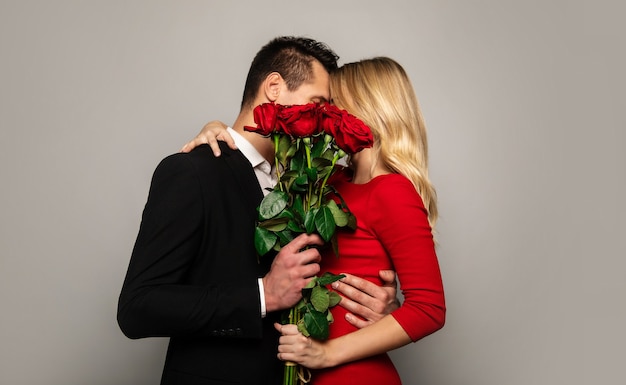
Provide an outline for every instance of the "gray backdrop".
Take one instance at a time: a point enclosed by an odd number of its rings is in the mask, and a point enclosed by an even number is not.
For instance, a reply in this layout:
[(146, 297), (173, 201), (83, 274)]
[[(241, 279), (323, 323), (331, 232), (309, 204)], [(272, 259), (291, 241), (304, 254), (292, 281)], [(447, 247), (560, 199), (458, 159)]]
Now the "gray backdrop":
[(430, 131), (431, 174), (440, 198), (439, 250), (449, 309), (446, 327), (436, 334), (392, 354), (406, 384), (477, 385), (582, 384), (625, 384), (623, 372), (626, 316), (626, 236), (625, 67), (624, 4), (620, 1), (391, 1), (116, 1), (5, 1), (0, 1), (0, 211), (0, 384), (158, 384), (166, 339), (127, 340), (119, 331), (115, 317), (118, 296), (138, 227), (152, 172), (161, 158), (176, 151), (210, 119), (235, 120), (248, 64), (259, 47), (278, 34), (307, 35), (329, 43), (341, 56), (342, 63), (385, 54), (403, 63), (413, 81)]

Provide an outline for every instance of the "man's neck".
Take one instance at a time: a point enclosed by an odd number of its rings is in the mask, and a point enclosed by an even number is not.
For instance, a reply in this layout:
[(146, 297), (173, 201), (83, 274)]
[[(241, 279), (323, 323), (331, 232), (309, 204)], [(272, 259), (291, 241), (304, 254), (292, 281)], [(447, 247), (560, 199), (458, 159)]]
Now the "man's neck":
[(274, 147), (271, 139), (262, 136), (256, 133), (247, 131), (243, 128), (246, 126), (256, 127), (256, 123), (254, 122), (253, 111), (252, 109), (244, 109), (238, 116), (232, 127), (235, 131), (245, 138), (270, 164), (274, 164)]

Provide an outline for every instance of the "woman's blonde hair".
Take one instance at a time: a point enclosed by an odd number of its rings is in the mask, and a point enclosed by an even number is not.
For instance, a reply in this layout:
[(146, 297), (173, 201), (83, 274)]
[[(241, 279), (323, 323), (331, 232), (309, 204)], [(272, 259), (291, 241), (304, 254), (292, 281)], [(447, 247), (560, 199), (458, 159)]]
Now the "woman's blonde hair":
[(414, 90), (404, 69), (395, 61), (386, 57), (378, 57), (345, 64), (331, 74), (330, 88), (333, 101), (338, 107), (345, 109), (360, 119), (372, 129), (374, 138), (373, 155), (373, 167), (380, 164), (386, 167), (393, 172), (401, 174), (410, 180), (421, 197), (428, 212), (430, 225), (434, 228), (438, 215), (435, 189), (430, 182), (428, 174), (428, 149), (426, 128)]

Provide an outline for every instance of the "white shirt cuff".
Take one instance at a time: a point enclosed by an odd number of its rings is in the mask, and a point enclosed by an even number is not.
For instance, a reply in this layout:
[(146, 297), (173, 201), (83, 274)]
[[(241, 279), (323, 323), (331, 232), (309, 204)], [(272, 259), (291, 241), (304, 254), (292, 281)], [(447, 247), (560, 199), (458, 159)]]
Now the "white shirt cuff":
[(258, 281), (260, 299), (261, 313), (261, 317), (265, 319), (266, 313), (266, 308), (264, 292), (264, 288), (262, 278), (259, 278)]

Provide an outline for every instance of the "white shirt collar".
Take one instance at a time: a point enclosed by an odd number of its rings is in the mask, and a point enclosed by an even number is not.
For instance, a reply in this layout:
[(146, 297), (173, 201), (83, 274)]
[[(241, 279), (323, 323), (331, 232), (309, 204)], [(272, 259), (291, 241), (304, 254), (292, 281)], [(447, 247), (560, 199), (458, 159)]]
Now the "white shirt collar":
[[(238, 148), (249, 161), (253, 168), (259, 168), (263, 171), (269, 174), (271, 171), (271, 166), (267, 160), (259, 153), (253, 145), (240, 134), (236, 131), (230, 127), (228, 127), (227, 130), (232, 137), (235, 143)], [(265, 167), (264, 162), (266, 165)]]
[(268, 188), (273, 188), (277, 182), (275, 169), (256, 149), (251, 143), (240, 134), (228, 126), (227, 131), (229, 132), (238, 148), (251, 164), (265, 196), (269, 193)]

